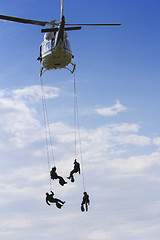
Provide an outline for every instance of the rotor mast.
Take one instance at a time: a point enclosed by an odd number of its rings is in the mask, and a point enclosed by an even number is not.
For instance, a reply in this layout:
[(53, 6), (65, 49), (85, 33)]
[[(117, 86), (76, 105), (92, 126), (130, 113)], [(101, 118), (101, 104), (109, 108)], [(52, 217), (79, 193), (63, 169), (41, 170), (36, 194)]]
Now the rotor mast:
[(64, 15), (64, 0), (61, 0), (61, 19)]

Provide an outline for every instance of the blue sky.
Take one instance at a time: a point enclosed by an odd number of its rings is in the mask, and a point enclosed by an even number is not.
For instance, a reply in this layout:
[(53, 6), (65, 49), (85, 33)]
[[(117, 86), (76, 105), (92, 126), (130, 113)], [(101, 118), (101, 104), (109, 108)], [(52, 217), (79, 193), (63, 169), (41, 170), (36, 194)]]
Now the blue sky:
[[(49, 207), (45, 202), (45, 194), (49, 189), (49, 175), (46, 154), (39, 74), (40, 70), (40, 64), (36, 59), (39, 54), (39, 47), (44, 38), (39, 26), (26, 25), (4, 21), (0, 21), (0, 114), (0, 151), (1, 155), (0, 166), (0, 237), (6, 240), (50, 239), (85, 240), (159, 240), (160, 204), (160, 176), (160, 149), (159, 104), (160, 48), (159, 17), (160, 1), (140, 0), (131, 1), (123, 0), (79, 1), (64, 1), (64, 9), (67, 22), (72, 23), (104, 23), (123, 23), (121, 27), (91, 28), (83, 27), (81, 31), (74, 31), (68, 33), (74, 56), (74, 61), (77, 65), (76, 76), (84, 169), (85, 187), (90, 196), (91, 203), (89, 212), (81, 213), (80, 208), (83, 192), (82, 175), (77, 175), (75, 184), (68, 182), (65, 187), (60, 187), (56, 181), (52, 185), (55, 196), (67, 202), (60, 211), (54, 205)], [(73, 92), (73, 76), (67, 70), (47, 71), (43, 77), (46, 89), (46, 96), (50, 126), (53, 138), (54, 152), (58, 173), (66, 178), (73, 166), (74, 156)], [(60, 1), (20, 0), (10, 1), (1, 1), (0, 14), (9, 15), (39, 20), (49, 21), (60, 17)]]

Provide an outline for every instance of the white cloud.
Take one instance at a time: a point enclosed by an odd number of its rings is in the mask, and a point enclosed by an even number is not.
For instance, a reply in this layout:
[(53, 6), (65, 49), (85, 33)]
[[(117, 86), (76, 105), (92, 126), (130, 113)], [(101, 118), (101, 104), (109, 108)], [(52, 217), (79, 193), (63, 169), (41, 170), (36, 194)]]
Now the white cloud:
[(156, 146), (160, 146), (160, 137), (155, 137), (157, 138), (153, 138), (153, 144), (158, 145)]
[[(26, 87), (21, 89), (11, 90), (12, 91), (6, 90), (0, 90), (0, 112), (1, 116), (0, 120), (1, 128), (1, 140), (8, 133), (8, 139), (7, 146), (11, 147), (11, 144), (20, 148), (26, 146), (31, 143), (35, 141), (41, 137), (42, 138), (43, 129), (40, 124), (39, 120), (35, 118), (39, 115), (33, 107), (29, 106), (29, 102), (41, 101), (42, 95), (41, 91), (41, 87), (37, 85)], [(45, 86), (45, 98), (54, 98), (59, 96), (60, 89), (53, 87)], [(4, 147), (5, 143), (1, 143), (0, 148)]]
[(28, 144), (29, 142), (33, 142), (35, 139), (35, 134), (39, 132), (40, 130), (40, 125), (39, 121), (35, 118), (36, 114), (36, 113), (35, 109), (29, 107), (22, 99), (15, 97), (16, 96), (12, 92), (6, 91), (4, 92), (3, 93), (3, 97), (1, 94), (0, 101), (0, 112), (1, 116), (0, 120), (1, 130), (1, 137), (6, 135), (4, 134), (8, 134), (8, 141), (7, 145), (11, 145), (8, 143), (12, 143), (13, 145), (21, 147)]
[[(73, 240), (77, 237), (78, 240), (84, 239), (84, 236), (87, 240), (94, 239), (117, 239), (119, 233), (123, 234), (126, 226), (124, 223), (129, 223), (130, 235), (127, 235), (128, 239), (132, 235), (136, 238), (140, 230), (134, 231), (130, 230), (135, 227), (134, 222), (128, 222), (132, 218), (141, 218), (141, 212), (137, 211), (148, 201), (147, 207), (144, 212), (150, 214), (156, 214), (155, 209), (159, 206), (159, 202), (154, 206), (150, 203), (150, 199), (146, 198), (149, 189), (152, 189), (152, 181), (156, 187), (155, 196), (159, 187), (159, 174), (155, 174), (155, 168), (158, 169), (159, 165), (160, 153), (151, 151), (148, 155), (141, 152), (136, 155), (130, 152), (133, 147), (139, 150), (143, 151), (143, 147), (149, 146), (153, 143), (159, 147), (159, 137), (153, 139), (140, 133), (141, 126), (136, 123), (130, 123), (108, 124), (92, 129), (81, 128), (81, 142), (84, 164), (85, 182), (87, 190), (91, 197), (91, 203), (89, 212), (84, 214), (80, 212), (80, 205), (82, 197), (82, 175), (77, 174), (75, 183), (70, 183), (66, 177), (72, 168), (74, 159), (74, 127), (62, 122), (55, 122), (51, 121), (50, 129), (53, 135), (53, 145), (57, 169), (58, 174), (65, 178), (68, 182), (65, 187), (59, 186), (57, 181), (51, 183), (56, 197), (66, 201), (66, 202), (61, 212), (54, 205), (50, 207), (45, 204), (45, 192), (50, 190), (48, 165), (45, 149), (44, 135), (42, 131), (44, 127), (41, 125), (36, 107), (38, 107), (30, 103), (40, 100), (40, 93), (36, 96), (37, 89), (35, 86), (33, 93), (29, 87), (28, 88), (12, 91), (0, 91), (0, 129), (1, 137), (0, 150), (6, 154), (4, 158), (1, 156), (0, 192), (1, 196), (0, 204), (1, 210), (1, 221), (0, 230), (6, 238), (8, 233), (10, 238), (16, 238), (20, 231), (19, 239), (23, 238), (28, 239), (34, 235), (40, 239), (44, 237), (50, 239), (55, 231), (57, 239), (61, 239), (65, 234), (69, 234), (69, 239)], [(75, 233), (69, 232), (70, 226), (74, 227)], [(13, 211), (15, 222), (10, 216), (11, 211)], [(8, 146), (9, 154), (3, 146)], [(119, 222), (123, 222), (123, 226), (119, 227)], [(143, 225), (143, 234), (147, 231)], [(48, 95), (54, 97), (55, 95), (51, 93)], [(114, 225), (115, 231), (110, 227)], [(81, 233), (76, 236), (76, 231)], [(5, 162), (5, 169), (2, 168)], [(140, 196), (142, 199), (139, 204)], [(43, 231), (40, 230), (43, 225)], [(33, 235), (29, 236), (32, 231)], [(79, 142), (77, 146), (79, 149)]]
[(89, 239), (101, 240), (105, 239), (103, 240), (111, 239), (112, 235), (110, 232), (102, 230), (94, 230), (93, 232), (89, 234)]
[(116, 104), (110, 107), (99, 108), (95, 110), (99, 115), (106, 116), (112, 116), (116, 115), (120, 112), (124, 112), (127, 111), (127, 107), (123, 106), (118, 99), (117, 101), (116, 99)]
[[(35, 85), (27, 87), (21, 89), (17, 89), (12, 91), (13, 97), (13, 98), (18, 99), (26, 99), (32, 102), (40, 100), (42, 97), (42, 91), (44, 94), (45, 92), (45, 98), (54, 98), (59, 96), (60, 90), (60, 89), (55, 87), (49, 86), (44, 86), (43, 90), (42, 90), (40, 85)], [(44, 89), (44, 92), (43, 91)]]
[(124, 132), (122, 133), (127, 132), (138, 132), (138, 131), (140, 127), (140, 125), (138, 124), (134, 124), (122, 123), (120, 124), (110, 124), (110, 129), (111, 127), (112, 131), (117, 132)]
[(152, 144), (151, 143), (151, 141), (150, 137), (142, 136), (134, 134), (123, 134), (115, 136), (115, 141), (116, 139), (118, 143), (122, 145), (125, 144), (131, 144), (140, 146), (144, 146)]
[[(0, 110), (2, 114), (0, 121), (1, 125), (1, 132), (3, 132), (3, 135), (8, 134), (8, 142), (14, 146), (21, 148), (29, 145), (44, 137), (43, 130), (44, 129), (41, 125), (38, 119), (38, 115), (35, 109), (28, 106), (29, 104), (25, 99), (26, 96), (29, 100), (35, 97), (37, 99), (40, 97), (39, 86), (32, 86), (22, 89), (18, 89), (10, 92), (8, 91), (1, 91), (0, 104)], [(101, 157), (105, 157), (106, 153), (113, 156), (113, 152), (118, 155), (120, 155), (126, 152), (126, 147), (121, 147), (124, 145), (129, 145), (145, 146), (150, 144), (151, 140), (149, 137), (140, 135), (138, 133), (140, 128), (139, 124), (131, 123), (133, 124), (124, 123), (119, 124), (111, 124), (88, 130), (84, 128), (81, 129), (81, 137), (82, 145), (87, 156), (92, 156), (92, 160), (97, 160)], [(59, 144), (63, 145), (63, 149), (67, 149), (74, 152), (74, 128), (65, 124), (61, 122), (56, 122), (58, 123), (51, 124), (50, 127), (53, 134), (56, 147), (57, 150)], [(57, 96), (57, 92), (55, 95), (54, 87), (52, 88), (48, 87), (48, 96), (53, 97)], [(117, 106), (121, 105), (118, 101)], [(119, 109), (124, 109), (120, 107)]]
[(15, 218), (6, 221), (2, 221), (0, 224), (0, 228), (2, 228), (6, 227), (6, 225), (11, 229), (15, 229), (26, 228), (30, 226), (31, 226), (32, 222), (32, 220), (30, 219), (24, 219), (22, 215), (20, 220), (20, 218), (14, 219)]
[(108, 167), (110, 168), (114, 168), (118, 170), (123, 173), (137, 173), (144, 170), (144, 169), (149, 167), (155, 164), (160, 164), (159, 161), (160, 157), (160, 153), (156, 152), (154, 153), (149, 154), (151, 155), (146, 155), (132, 156), (128, 158), (116, 158), (115, 160), (109, 161), (108, 162)]

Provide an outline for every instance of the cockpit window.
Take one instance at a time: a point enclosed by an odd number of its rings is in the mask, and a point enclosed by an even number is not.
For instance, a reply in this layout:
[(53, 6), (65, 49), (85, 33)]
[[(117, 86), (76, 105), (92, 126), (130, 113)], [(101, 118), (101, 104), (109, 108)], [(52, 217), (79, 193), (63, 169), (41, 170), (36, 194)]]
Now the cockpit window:
[(42, 53), (44, 53), (51, 49), (51, 41), (48, 41), (42, 45)]

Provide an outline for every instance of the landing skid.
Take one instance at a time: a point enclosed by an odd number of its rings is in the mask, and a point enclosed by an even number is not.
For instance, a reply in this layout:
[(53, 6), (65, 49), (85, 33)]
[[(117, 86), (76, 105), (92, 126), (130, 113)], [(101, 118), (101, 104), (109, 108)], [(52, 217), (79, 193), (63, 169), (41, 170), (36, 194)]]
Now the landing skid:
[[(64, 68), (68, 70), (73, 74), (74, 73), (76, 66), (76, 64), (71, 63), (73, 67), (73, 69), (71, 69), (67, 67)], [(46, 69), (43, 71), (44, 68), (42, 66), (40, 73), (40, 77), (41, 77), (43, 73), (47, 71)]]
[(43, 68), (42, 66), (40, 73), (40, 77), (41, 77), (43, 73), (47, 71), (48, 70), (44, 70), (43, 72)]
[(72, 71), (70, 68), (65, 67), (65, 69), (69, 70), (72, 74), (74, 73), (76, 66), (76, 64), (71, 63), (73, 67)]

